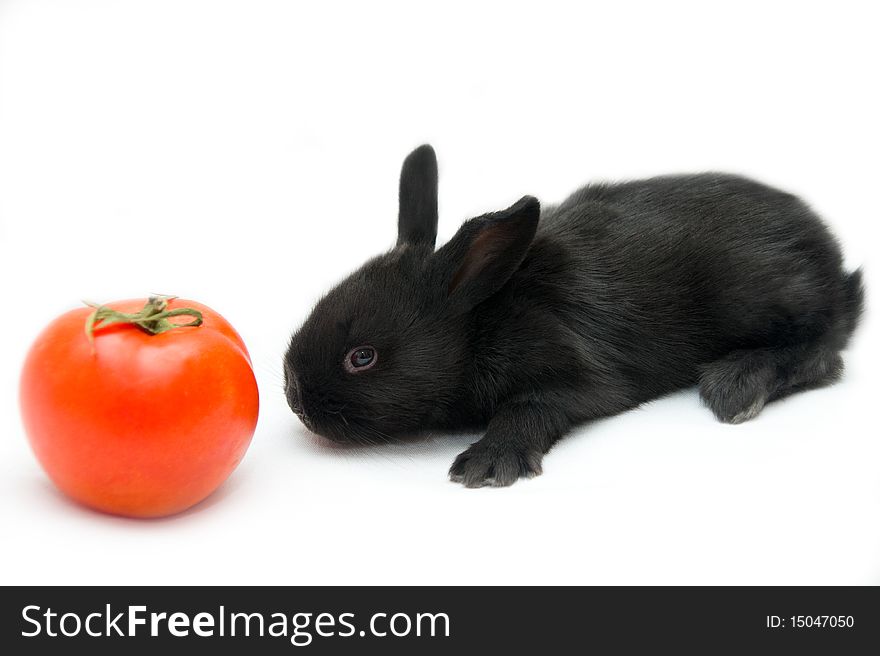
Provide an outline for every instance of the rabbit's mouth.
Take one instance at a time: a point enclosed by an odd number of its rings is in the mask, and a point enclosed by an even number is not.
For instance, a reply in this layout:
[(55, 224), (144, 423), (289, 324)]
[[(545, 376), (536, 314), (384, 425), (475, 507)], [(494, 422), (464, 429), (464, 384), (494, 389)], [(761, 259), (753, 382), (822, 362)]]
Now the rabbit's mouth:
[(340, 411), (326, 409), (319, 413), (307, 411), (306, 405), (299, 390), (295, 385), (290, 385), (286, 395), (289, 406), (307, 429), (311, 432), (338, 443), (345, 443), (356, 441), (349, 438), (350, 431), (348, 421)]
[(313, 423), (307, 415), (301, 412), (296, 413), (297, 416), (303, 424), (309, 431), (317, 433), (314, 427)]
[(392, 439), (369, 420), (351, 416), (346, 411), (346, 406), (319, 390), (315, 390), (306, 384), (292, 371), (288, 371), (286, 375), (285, 397), (290, 408), (308, 430), (333, 442), (343, 444), (352, 444), (373, 445)]
[(335, 443), (356, 446), (375, 446), (393, 440), (391, 436), (371, 424), (346, 417), (341, 411), (330, 411), (325, 408), (320, 416), (303, 414), (299, 416), (308, 430)]
[(310, 431), (319, 435), (333, 442), (341, 444), (348, 444), (359, 443), (360, 441), (356, 436), (357, 432), (352, 427), (341, 413), (326, 415), (322, 414), (317, 422), (314, 417), (306, 416), (302, 421)]

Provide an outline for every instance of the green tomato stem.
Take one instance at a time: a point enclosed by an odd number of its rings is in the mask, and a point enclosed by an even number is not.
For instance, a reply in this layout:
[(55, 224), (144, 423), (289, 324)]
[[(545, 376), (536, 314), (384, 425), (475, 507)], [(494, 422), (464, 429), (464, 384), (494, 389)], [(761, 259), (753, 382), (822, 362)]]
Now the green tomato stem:
[[(90, 343), (94, 345), (94, 331), (110, 325), (122, 323), (134, 325), (151, 335), (159, 334), (176, 328), (200, 326), (204, 321), (201, 312), (193, 308), (176, 308), (172, 310), (167, 309), (168, 301), (176, 297), (156, 296), (151, 296), (143, 308), (136, 313), (124, 313), (105, 306), (86, 302), (94, 310), (88, 317), (85, 324), (85, 333)], [(194, 319), (187, 323), (175, 323), (168, 320), (172, 317), (184, 315), (190, 316)]]

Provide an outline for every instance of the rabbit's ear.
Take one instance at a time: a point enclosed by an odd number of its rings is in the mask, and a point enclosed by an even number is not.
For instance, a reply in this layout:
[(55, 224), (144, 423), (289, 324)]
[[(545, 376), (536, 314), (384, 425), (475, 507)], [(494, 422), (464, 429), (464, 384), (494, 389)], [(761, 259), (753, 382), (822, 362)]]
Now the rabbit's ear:
[(426, 144), (417, 148), (406, 157), (401, 170), (399, 195), (398, 246), (406, 244), (426, 247), (433, 252), (437, 233), (438, 215), (438, 177), (436, 156), (432, 147)]
[(466, 222), (454, 237), (435, 254), (435, 264), (439, 269), (439, 276), (448, 293), (448, 299), (456, 311), (467, 311), (500, 289), (520, 265), (535, 235), (540, 215), (540, 205), (536, 197), (525, 196), (508, 209), (479, 217)]

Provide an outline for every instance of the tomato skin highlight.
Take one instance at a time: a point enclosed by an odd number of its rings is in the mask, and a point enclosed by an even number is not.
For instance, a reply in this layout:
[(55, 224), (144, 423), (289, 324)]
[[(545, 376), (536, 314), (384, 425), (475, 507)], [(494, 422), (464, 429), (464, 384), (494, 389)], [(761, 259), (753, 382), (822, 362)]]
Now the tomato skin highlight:
[[(172, 299), (167, 307), (191, 307), (203, 313), (202, 326), (175, 328), (154, 336), (130, 324), (118, 324), (95, 330), (93, 347), (83, 330), (91, 308), (75, 309), (55, 319), (37, 338), (25, 359), (20, 386), (20, 403), (25, 429), (36, 457), (58, 488), (80, 503), (105, 512), (132, 517), (158, 517), (182, 512), (205, 498), (224, 482), (245, 454), (256, 427), (259, 408), (258, 389), (246, 347), (232, 326), (210, 308), (190, 300)], [(147, 300), (141, 299), (106, 304), (122, 312), (137, 312)]]

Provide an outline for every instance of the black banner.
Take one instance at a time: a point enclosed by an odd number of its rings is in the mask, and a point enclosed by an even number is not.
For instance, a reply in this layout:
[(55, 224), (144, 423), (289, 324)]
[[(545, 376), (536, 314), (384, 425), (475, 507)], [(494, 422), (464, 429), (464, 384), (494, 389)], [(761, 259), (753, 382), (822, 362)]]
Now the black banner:
[(8, 587), (2, 589), (2, 646), (5, 654), (56, 653), (125, 654), (191, 654), (228, 646), (247, 654), (336, 654), (378, 650), (390, 654), (441, 654), (491, 649), (493, 653), (570, 652), (600, 648), (623, 652), (648, 647), (658, 651), (713, 653), (719, 649), (755, 648), (848, 653), (880, 644), (880, 595), (877, 588), (734, 588), (364, 587), (135, 587)]

